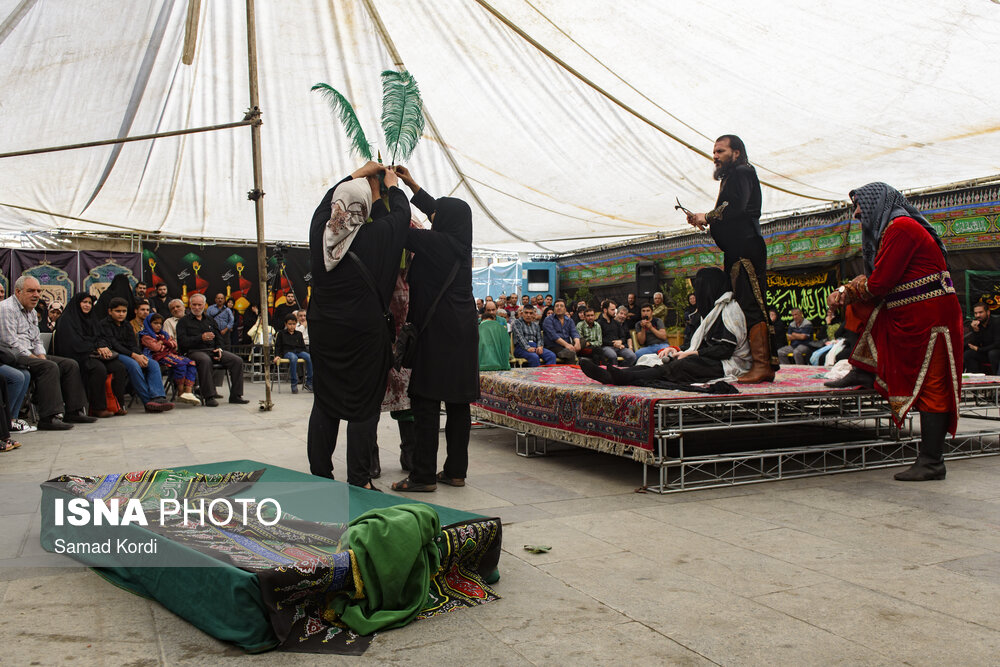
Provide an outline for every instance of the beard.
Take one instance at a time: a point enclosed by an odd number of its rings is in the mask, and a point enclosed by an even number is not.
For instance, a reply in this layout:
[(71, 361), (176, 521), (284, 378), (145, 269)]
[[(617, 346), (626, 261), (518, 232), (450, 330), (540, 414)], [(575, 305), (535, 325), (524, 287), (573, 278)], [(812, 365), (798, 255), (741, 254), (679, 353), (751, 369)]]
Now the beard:
[(727, 176), (732, 166), (732, 162), (724, 162), (716, 166), (714, 170), (713, 175), (714, 180), (720, 181)]

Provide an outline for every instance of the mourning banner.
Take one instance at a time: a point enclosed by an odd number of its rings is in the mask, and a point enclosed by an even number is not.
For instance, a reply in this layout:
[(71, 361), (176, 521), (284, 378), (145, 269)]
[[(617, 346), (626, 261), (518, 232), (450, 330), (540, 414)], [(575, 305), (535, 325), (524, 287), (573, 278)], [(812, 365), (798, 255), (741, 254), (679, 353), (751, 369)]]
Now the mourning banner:
[(36, 278), (42, 286), (42, 299), (46, 304), (57, 301), (65, 305), (76, 292), (79, 278), (79, 254), (74, 251), (53, 251), (12, 249), (10, 260), (10, 279), (13, 284), (22, 274)]
[(138, 283), (141, 273), (141, 254), (133, 253), (98, 251), (79, 251), (80, 286), (79, 290), (98, 297), (107, 287), (115, 276), (122, 274), (127, 275), (130, 283), (133, 287)]
[(965, 313), (971, 313), (973, 305), (979, 302), (984, 302), (991, 311), (996, 311), (1000, 306), (1000, 271), (979, 271), (967, 270), (965, 274), (967, 283)]
[(839, 275), (836, 269), (832, 268), (827, 270), (802, 274), (787, 274), (772, 272), (767, 273), (768, 292), (767, 305), (776, 309), (780, 318), (784, 320), (790, 319), (791, 308), (801, 308), (806, 319), (812, 320), (825, 317), (827, 306), (827, 296), (839, 286)]

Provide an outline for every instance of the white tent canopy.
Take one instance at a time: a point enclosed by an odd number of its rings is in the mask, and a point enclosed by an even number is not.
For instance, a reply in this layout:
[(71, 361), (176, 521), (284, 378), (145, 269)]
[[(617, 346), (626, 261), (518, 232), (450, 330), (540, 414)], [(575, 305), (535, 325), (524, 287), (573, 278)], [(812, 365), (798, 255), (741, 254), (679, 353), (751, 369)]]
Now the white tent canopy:
[[(270, 240), (305, 241), (311, 213), (327, 189), (359, 164), (325, 101), (309, 87), (322, 80), (351, 99), (370, 137), (380, 144), (381, 70), (406, 67), (420, 84), (430, 123), (408, 166), (431, 194), (460, 196), (473, 206), (476, 246), (512, 251), (559, 252), (687, 226), (673, 198), (698, 211), (711, 207), (717, 189), (706, 157), (717, 134), (741, 134), (763, 180), (781, 188), (764, 187), (765, 212), (795, 209), (844, 198), (848, 189), (875, 179), (910, 189), (1000, 173), (1000, 4), (987, 0), (948, 0), (939, 3), (762, 1), (614, 2), (580, 0), (256, 0), (266, 237)], [(0, 153), (240, 121), (249, 101), (244, 3), (233, 0), (0, 0)], [(209, 238), (255, 238), (253, 207), (245, 195), (253, 187), (249, 129), (238, 128), (120, 145), (0, 159), (0, 231), (134, 231)], [(182, 63), (189, 14), (193, 55), (190, 65)]]

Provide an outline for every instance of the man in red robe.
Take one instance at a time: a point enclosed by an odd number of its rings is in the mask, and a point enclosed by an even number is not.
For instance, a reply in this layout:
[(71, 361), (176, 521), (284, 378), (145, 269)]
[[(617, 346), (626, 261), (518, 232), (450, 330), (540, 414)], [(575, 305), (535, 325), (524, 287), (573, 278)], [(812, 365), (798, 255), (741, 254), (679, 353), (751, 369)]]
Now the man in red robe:
[(837, 304), (860, 302), (875, 306), (850, 359), (853, 367), (875, 374), (875, 388), (888, 400), (896, 426), (901, 426), (910, 408), (916, 408), (921, 414), (921, 439), (918, 458), (910, 468), (894, 476), (899, 481), (921, 481), (945, 479), (943, 453), (946, 434), (956, 432), (962, 363), (962, 313), (948, 269), (944, 245), (931, 225), (898, 191), (883, 183), (871, 183), (849, 193), (862, 227), (862, 252), (865, 263), (865, 275), (858, 276), (830, 299)]

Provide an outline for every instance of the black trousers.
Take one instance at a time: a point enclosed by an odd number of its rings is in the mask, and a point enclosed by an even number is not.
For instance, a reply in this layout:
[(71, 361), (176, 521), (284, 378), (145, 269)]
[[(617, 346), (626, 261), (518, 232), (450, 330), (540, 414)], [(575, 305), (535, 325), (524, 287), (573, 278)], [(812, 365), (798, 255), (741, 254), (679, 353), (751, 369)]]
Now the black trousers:
[(107, 399), (105, 389), (107, 375), (112, 374), (112, 390), (121, 405), (124, 405), (124, 392), (128, 379), (128, 375), (124, 365), (117, 359), (107, 361), (94, 358), (88, 358), (81, 365), (81, 373), (84, 379), (85, 388), (91, 411), (107, 410)]
[[(307, 453), (312, 475), (334, 479), (332, 456), (336, 447), (341, 419), (329, 416), (318, 403), (314, 403), (309, 421), (307, 437)], [(372, 451), (377, 445), (377, 430), (380, 414), (376, 414), (373, 418), (361, 422), (349, 421), (347, 425), (347, 483), (357, 486), (366, 486), (371, 480), (371, 467), (373, 460)]]
[(1000, 373), (1000, 349), (995, 349), (986, 351), (966, 349), (963, 354), (965, 370), (966, 372), (975, 373), (983, 372), (985, 364), (989, 363), (991, 367), (991, 372), (994, 376)]
[[(740, 259), (748, 259), (753, 267), (756, 279), (756, 291), (747, 271), (741, 267), (737, 276), (733, 283), (733, 295), (735, 300), (744, 312), (748, 332), (756, 324), (767, 321), (766, 311), (767, 305), (767, 291), (766, 268), (767, 259), (766, 246), (762, 238), (756, 238), (747, 243), (740, 253), (725, 253), (724, 260), (724, 269), (727, 275), (732, 275), (732, 268)], [(757, 289), (763, 301), (763, 308), (757, 297)]]
[[(196, 362), (199, 384), (202, 396), (206, 399), (210, 397), (222, 397), (217, 394), (213, 374), (213, 360), (211, 351), (201, 350), (189, 350), (184, 355)], [(231, 387), (230, 397), (242, 397), (244, 389), (243, 384), (243, 363), (240, 357), (230, 352), (222, 350), (220, 363), (229, 375)]]
[[(416, 442), (413, 460), (413, 468), (409, 476), (413, 482), (421, 484), (436, 484), (437, 456), (439, 441), (440, 411), (441, 401), (411, 395), (411, 407), (415, 420), (414, 427)], [(447, 455), (443, 470), (446, 477), (463, 479), (467, 476), (469, 439), (471, 428), (471, 412), (469, 403), (445, 403), (446, 415), (445, 432)]]
[(88, 403), (78, 364), (75, 360), (63, 357), (49, 356), (43, 359), (29, 356), (22, 356), (18, 358), (19, 365), (27, 368), (35, 383), (34, 402), (38, 405), (40, 418), (50, 418), (60, 413), (72, 413), (83, 409)]

